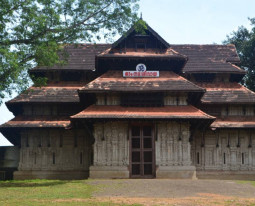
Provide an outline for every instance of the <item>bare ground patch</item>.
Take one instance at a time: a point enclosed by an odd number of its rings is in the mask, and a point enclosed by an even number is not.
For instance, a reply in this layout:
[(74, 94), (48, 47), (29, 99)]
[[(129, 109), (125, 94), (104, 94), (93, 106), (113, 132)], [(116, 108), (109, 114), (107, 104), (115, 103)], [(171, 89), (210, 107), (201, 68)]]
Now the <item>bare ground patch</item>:
[(213, 180), (160, 180), (154, 179), (152, 180), (93, 180), (89, 183), (92, 184), (101, 185), (101, 189), (93, 194), (93, 199), (97, 202), (110, 202), (118, 204), (126, 204), (154, 205), (225, 205), (255, 205), (255, 187), (248, 183), (241, 184), (235, 181)]

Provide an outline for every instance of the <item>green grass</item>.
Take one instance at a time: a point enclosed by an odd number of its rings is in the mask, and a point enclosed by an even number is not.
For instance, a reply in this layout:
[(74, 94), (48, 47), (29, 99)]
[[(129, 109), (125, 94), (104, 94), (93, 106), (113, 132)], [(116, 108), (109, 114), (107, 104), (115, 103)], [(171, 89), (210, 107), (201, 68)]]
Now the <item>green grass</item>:
[(255, 188), (255, 181), (241, 180), (243, 181), (239, 180), (241, 181), (237, 181), (237, 183), (242, 184), (250, 184), (254, 186)]
[(93, 185), (88, 184), (89, 180), (66, 181), (54, 180), (26, 180), (22, 181), (0, 181), (0, 206), (15, 205), (19, 206), (52, 205), (104, 205), (115, 205), (109, 202), (102, 203), (100, 202), (96, 202), (91, 197), (93, 192), (101, 188), (99, 186)]

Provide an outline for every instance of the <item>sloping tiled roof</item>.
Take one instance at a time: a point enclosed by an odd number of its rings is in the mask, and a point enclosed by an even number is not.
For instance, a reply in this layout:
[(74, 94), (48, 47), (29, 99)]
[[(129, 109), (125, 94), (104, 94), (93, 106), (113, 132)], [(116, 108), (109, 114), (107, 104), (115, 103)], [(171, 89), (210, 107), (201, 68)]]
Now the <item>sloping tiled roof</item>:
[(56, 103), (60, 102), (61, 103), (72, 103), (79, 102), (79, 99), (77, 89), (81, 88), (81, 84), (79, 85), (67, 85), (69, 84), (63, 85), (57, 85), (59, 84), (53, 85), (52, 84), (44, 87), (31, 87), (27, 90), (19, 95), (15, 98), (7, 102), (7, 104), (18, 103), (27, 103), (25, 102), (42, 103), (47, 102)]
[[(236, 66), (231, 64), (241, 62), (238, 56), (234, 45), (171, 45), (170, 49), (180, 54), (184, 55), (188, 57), (188, 61), (186, 65), (183, 70), (185, 72), (222, 72), (245, 73), (243, 70)], [(69, 55), (67, 64), (62, 66), (56, 66), (48, 68), (46, 67), (38, 67), (32, 70), (58, 69), (65, 70), (91, 70), (95, 69), (95, 56), (103, 52), (106, 52), (107, 49), (111, 48), (111, 44), (96, 44), (98, 45), (90, 44), (73, 44), (65, 47), (65, 49)], [(135, 53), (131, 55), (138, 54)]]
[(244, 74), (245, 72), (244, 70), (230, 63), (239, 63), (240, 60), (237, 54), (236, 49), (234, 45), (171, 45), (171, 48), (180, 53), (186, 55), (189, 59), (183, 70), (185, 72), (224, 72), (239, 73)]
[(228, 117), (224, 118), (218, 118), (212, 123), (210, 127), (213, 128), (255, 128), (255, 118), (253, 117)]
[(149, 78), (151, 77), (143, 78), (123, 78), (123, 71), (107, 71), (107, 72), (93, 81), (84, 86), (80, 91), (119, 91), (131, 92), (140, 91), (189, 91), (204, 92), (204, 89), (196, 85), (182, 77), (173, 72), (167, 71), (160, 71), (158, 78)]
[(201, 100), (202, 103), (207, 104), (211, 104), (220, 103), (218, 104), (225, 103), (229, 103), (233, 104), (237, 103), (250, 104), (254, 104), (255, 102), (255, 93), (243, 86), (235, 82), (231, 83), (198, 83), (198, 85), (206, 89), (206, 93), (204, 95)]
[(190, 105), (186, 106), (175, 106), (153, 107), (133, 107), (111, 106), (102, 106), (92, 105), (87, 108), (81, 112), (71, 117), (73, 119), (98, 119), (96, 118), (104, 119), (102, 118), (109, 119), (113, 118), (122, 119), (160, 119), (212, 119), (216, 119), (215, 118)]
[(0, 131), (5, 128), (38, 128), (59, 127), (61, 128), (66, 127), (70, 124), (69, 117), (64, 117), (40, 116), (18, 116), (13, 119), (9, 121), (4, 124), (0, 125)]
[(111, 46), (110, 44), (72, 44), (65, 47), (65, 51), (67, 52), (68, 56), (68, 63), (61, 66), (45, 67), (37, 67), (32, 70), (43, 70), (47, 69), (56, 70), (62, 69), (60, 70), (94, 70), (95, 68), (95, 56), (99, 54)]

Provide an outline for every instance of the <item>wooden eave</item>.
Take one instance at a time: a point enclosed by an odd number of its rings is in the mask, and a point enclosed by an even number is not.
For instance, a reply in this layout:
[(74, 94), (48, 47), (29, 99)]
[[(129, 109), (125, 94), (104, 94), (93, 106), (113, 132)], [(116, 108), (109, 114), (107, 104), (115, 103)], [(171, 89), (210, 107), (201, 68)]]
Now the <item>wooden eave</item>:
[(122, 71), (109, 70), (104, 74), (99, 77), (86, 85), (80, 89), (79, 88), (79, 93), (107, 92), (160, 92), (158, 91), (164, 92), (168, 91), (175, 92), (197, 92), (204, 93), (205, 89), (201, 87), (194, 84), (186, 79), (171, 71), (160, 71), (160, 77), (156, 78), (126, 78), (122, 76)]
[(152, 107), (134, 107), (112, 106), (106, 106), (92, 105), (87, 108), (81, 112), (75, 115), (71, 116), (71, 119), (192, 119), (215, 120), (215, 117), (209, 115), (205, 113), (191, 105), (183, 106), (174, 106)]

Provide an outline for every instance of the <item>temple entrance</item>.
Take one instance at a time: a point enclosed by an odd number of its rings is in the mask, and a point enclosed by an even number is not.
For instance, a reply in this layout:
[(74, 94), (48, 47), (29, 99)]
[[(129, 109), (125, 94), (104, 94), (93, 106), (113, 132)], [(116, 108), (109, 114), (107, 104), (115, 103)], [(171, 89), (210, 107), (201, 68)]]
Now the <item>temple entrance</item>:
[(154, 141), (153, 128), (151, 124), (140, 124), (138, 125), (134, 125), (131, 127), (131, 131), (130, 154), (130, 177), (133, 178), (151, 178), (155, 177), (155, 146)]

